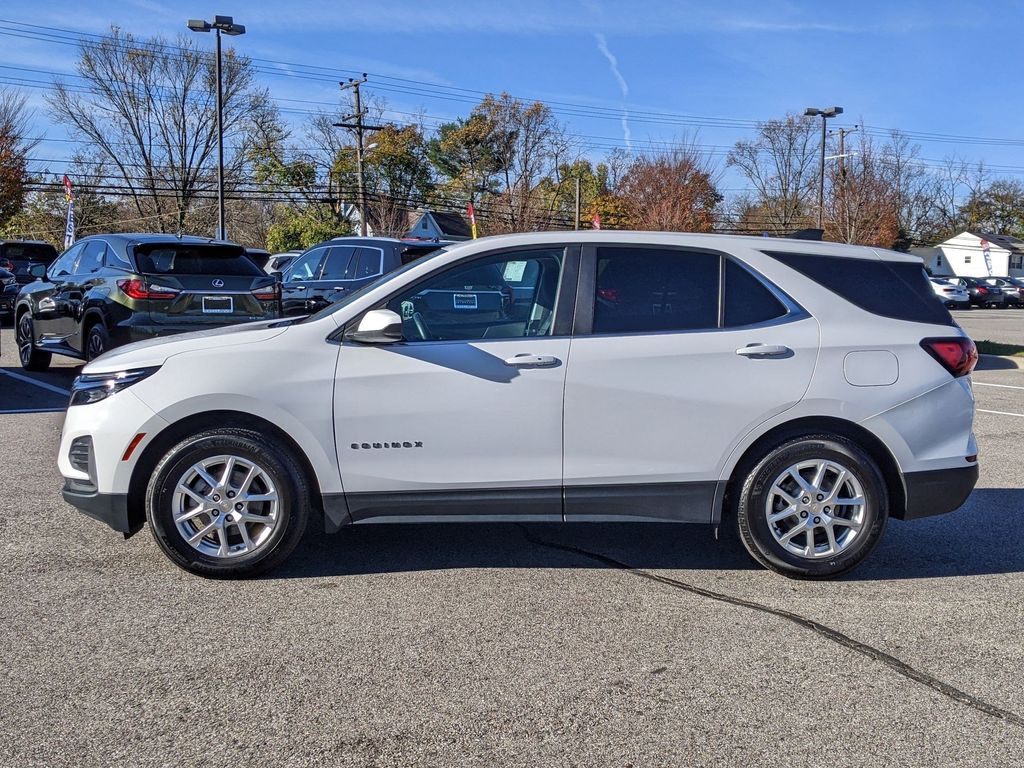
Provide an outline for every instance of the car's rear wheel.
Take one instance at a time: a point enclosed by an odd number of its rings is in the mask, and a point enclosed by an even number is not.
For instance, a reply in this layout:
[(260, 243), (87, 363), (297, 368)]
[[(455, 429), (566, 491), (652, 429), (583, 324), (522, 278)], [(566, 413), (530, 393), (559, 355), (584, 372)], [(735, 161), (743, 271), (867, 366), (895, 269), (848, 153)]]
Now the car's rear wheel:
[(215, 578), (237, 578), (257, 575), (279, 565), (294, 550), (307, 524), (310, 495), (304, 472), (290, 452), (275, 445), (262, 434), (236, 427), (207, 430), (172, 447), (156, 466), (146, 492), (146, 515), (158, 544), (173, 562), (192, 573)]
[(105, 328), (101, 323), (97, 323), (90, 328), (86, 337), (85, 350), (86, 361), (92, 361), (107, 351), (109, 347), (109, 336)]
[(877, 465), (869, 455), (849, 439), (836, 435), (819, 434), (794, 438), (773, 449), (745, 471), (736, 500), (735, 509), (740, 536), (749, 553), (761, 564), (784, 575), (796, 578), (833, 578), (849, 572), (867, 557), (880, 540), (888, 518), (888, 498), (884, 479)]
[(42, 352), (35, 347), (33, 320), (30, 311), (25, 311), (17, 321), (16, 336), (20, 363), (25, 370), (34, 371), (46, 370), (50, 365), (52, 358), (52, 354), (48, 352)]

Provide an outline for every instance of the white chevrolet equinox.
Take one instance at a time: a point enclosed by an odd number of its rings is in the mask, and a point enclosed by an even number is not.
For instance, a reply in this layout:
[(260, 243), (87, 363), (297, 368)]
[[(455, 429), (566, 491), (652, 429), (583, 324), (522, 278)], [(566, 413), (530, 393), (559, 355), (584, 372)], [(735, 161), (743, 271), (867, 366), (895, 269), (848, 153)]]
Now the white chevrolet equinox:
[(177, 566), (208, 577), (239, 577), (263, 572), (287, 558), (312, 517), (332, 532), (351, 524), (430, 521), (677, 522), (733, 525), (756, 561), (789, 577), (822, 578), (843, 574), (865, 559), (879, 541), (889, 518), (905, 520), (948, 512), (961, 505), (978, 479), (970, 373), (978, 359), (974, 345), (935, 297), (919, 258), (900, 253), (828, 243), (729, 236), (595, 231), (514, 235), (469, 241), (416, 261), (306, 318), (251, 324), (127, 345), (90, 362), (75, 382), (58, 453), (66, 501), (128, 536), (148, 522), (158, 544)]

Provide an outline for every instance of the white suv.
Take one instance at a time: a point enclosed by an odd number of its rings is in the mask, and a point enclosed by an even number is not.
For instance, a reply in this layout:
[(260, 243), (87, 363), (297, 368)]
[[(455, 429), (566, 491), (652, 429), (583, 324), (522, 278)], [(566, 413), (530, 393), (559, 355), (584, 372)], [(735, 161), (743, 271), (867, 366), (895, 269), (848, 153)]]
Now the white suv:
[(877, 544), (889, 518), (908, 519), (948, 512), (962, 504), (978, 478), (970, 373), (978, 357), (974, 345), (935, 298), (919, 258), (905, 254), (826, 243), (725, 236), (597, 231), (516, 235), (469, 241), (410, 264), (308, 318), (251, 324), (124, 346), (89, 363), (75, 383), (58, 454), (65, 500), (129, 536), (148, 522), (160, 547), (178, 566), (209, 577), (254, 575), (280, 563), (295, 547), (310, 517), (322, 518), (328, 532), (350, 524), (428, 521), (653, 521), (736, 525), (750, 555), (769, 568), (796, 577), (836, 577), (860, 563)]

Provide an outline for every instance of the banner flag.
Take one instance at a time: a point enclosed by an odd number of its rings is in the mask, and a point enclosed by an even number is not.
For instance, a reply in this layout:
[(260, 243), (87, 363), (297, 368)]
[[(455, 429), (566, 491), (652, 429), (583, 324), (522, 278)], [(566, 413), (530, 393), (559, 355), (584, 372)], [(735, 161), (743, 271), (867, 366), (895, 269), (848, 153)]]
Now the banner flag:
[(469, 202), (467, 206), (467, 211), (471, 227), (472, 239), (477, 239), (478, 235), (474, 208), (472, 202)]
[(65, 196), (68, 206), (64, 242), (64, 249), (68, 248), (75, 242), (75, 223), (73, 206), (74, 200), (71, 181), (66, 174), (63, 178), (63, 183), (65, 191)]

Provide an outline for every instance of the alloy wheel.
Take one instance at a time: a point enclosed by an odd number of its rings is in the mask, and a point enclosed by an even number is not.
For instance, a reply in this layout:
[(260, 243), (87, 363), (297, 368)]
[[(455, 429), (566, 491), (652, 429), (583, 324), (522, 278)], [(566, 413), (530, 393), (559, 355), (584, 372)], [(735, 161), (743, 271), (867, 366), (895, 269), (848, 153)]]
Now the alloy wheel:
[(765, 513), (769, 529), (776, 542), (790, 553), (803, 558), (814, 559), (833, 557), (848, 549), (860, 536), (865, 523), (866, 505), (863, 488), (860, 481), (852, 471), (835, 461), (818, 459), (793, 464), (778, 475), (768, 492), (765, 504)]
[(30, 315), (26, 312), (22, 317), (18, 324), (16, 338), (19, 354), (20, 361), (23, 366), (28, 366), (31, 360), (34, 345), (33, 336), (33, 323)]
[(105, 345), (102, 335), (95, 333), (91, 333), (88, 340), (87, 351), (87, 359), (92, 360), (101, 355), (105, 352)]
[(280, 501), (273, 478), (265, 469), (253, 461), (234, 455), (219, 455), (203, 459), (187, 469), (176, 484), (172, 500), (172, 515), (176, 527), (183, 540), (203, 555), (223, 559), (249, 554), (259, 549), (269, 541), (280, 520)]

